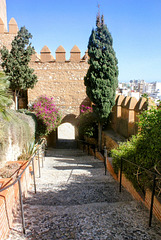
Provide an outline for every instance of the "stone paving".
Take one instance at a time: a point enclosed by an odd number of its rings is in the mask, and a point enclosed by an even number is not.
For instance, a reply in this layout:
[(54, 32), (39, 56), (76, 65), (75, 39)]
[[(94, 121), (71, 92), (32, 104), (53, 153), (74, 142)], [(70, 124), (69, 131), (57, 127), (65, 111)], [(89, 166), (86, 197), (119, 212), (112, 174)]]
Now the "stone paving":
[(148, 221), (149, 213), (145, 207), (139, 202), (134, 200), (124, 189), (120, 194), (118, 190), (118, 183), (111, 177), (109, 173), (105, 176), (103, 163), (91, 156), (87, 156), (80, 150), (49, 149), (47, 153), (46, 159), (44, 163), (44, 167), (41, 172), (41, 178), (36, 177), (37, 187), (37, 194), (30, 192), (24, 203), (25, 213), (26, 235), (22, 235), (21, 220), (18, 214), (15, 218), (13, 228), (8, 236), (7, 240), (37, 240), (64, 240), (68, 239), (73, 240), (149, 240), (157, 240), (161, 239), (161, 225), (154, 217), (151, 228), (148, 227)]

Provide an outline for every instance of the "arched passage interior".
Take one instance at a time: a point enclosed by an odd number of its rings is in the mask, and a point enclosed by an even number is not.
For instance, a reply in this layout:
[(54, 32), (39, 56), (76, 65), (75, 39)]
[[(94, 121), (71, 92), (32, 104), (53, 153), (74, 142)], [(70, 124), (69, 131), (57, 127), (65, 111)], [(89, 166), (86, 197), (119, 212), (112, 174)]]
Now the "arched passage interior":
[(64, 123), (59, 126), (57, 132), (58, 130), (58, 140), (75, 140), (75, 126), (70, 123), (66, 122), (67, 123)]
[(62, 121), (61, 125), (58, 127), (57, 132), (57, 147), (60, 148), (72, 148), (76, 147), (77, 129), (77, 122), (76, 115), (72, 114), (68, 114), (70, 115), (65, 116)]
[(48, 146), (50, 147), (67, 148), (75, 147), (76, 145), (76, 140), (78, 135), (77, 124), (77, 119), (76, 115), (72, 114), (67, 114), (62, 120), (61, 124), (56, 130), (56, 131), (51, 133), (48, 137)]

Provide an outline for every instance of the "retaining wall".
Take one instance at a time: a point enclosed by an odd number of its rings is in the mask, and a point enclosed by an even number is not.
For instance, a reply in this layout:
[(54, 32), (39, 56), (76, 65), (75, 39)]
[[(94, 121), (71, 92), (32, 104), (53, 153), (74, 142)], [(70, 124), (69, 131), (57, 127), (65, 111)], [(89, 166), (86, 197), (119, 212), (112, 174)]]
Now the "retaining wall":
[[(151, 202), (151, 198), (152, 194), (151, 190), (147, 189), (145, 195), (145, 197), (142, 197), (135, 189), (132, 183), (126, 178), (124, 174), (122, 174), (122, 186), (126, 188), (126, 189), (133, 197), (135, 199), (142, 202), (150, 211)], [(157, 219), (161, 221), (161, 204), (155, 196), (154, 198), (153, 209), (153, 213)], [(120, 172), (118, 175), (115, 173), (112, 165), (108, 158), (107, 159), (106, 163), (107, 169), (115, 180), (118, 181), (119, 181), (120, 177)], [(104, 161), (104, 158), (100, 152), (96, 152), (96, 157), (102, 161)], [(90, 148), (89, 150), (90, 154), (94, 156), (95, 155), (93, 149)], [(119, 188), (118, 190), (118, 195), (119, 193)], [(87, 147), (86, 150), (87, 151), (88, 151)]]
[[(16, 212), (17, 208), (19, 204), (19, 190), (18, 181), (16, 184), (5, 190), (1, 192), (0, 193), (0, 239), (5, 239), (5, 238), (9, 232), (10, 228), (12, 227), (14, 215)], [(24, 173), (23, 173), (20, 182), (21, 180), (21, 185), (23, 197), (27, 197), (28, 191), (29, 190), (31, 186), (31, 182), (33, 181), (33, 175), (32, 170), (33, 172), (32, 166), (28, 166)], [(14, 181), (14, 177), (10, 178), (0, 179), (0, 189), (9, 185)], [(28, 163), (28, 161), (13, 161), (21, 166), (19, 173), (20, 175)], [(38, 175), (38, 161), (37, 157), (35, 157), (34, 162), (35, 174)], [(42, 158), (42, 151), (40, 151), (40, 158)], [(7, 164), (14, 163), (13, 162), (7, 162)]]

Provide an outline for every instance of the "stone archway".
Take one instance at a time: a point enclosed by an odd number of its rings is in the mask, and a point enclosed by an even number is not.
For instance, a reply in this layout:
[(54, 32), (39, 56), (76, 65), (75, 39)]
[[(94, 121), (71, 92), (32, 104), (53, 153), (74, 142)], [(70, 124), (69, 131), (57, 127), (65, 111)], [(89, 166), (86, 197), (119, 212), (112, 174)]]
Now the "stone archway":
[(75, 125), (74, 127), (71, 123), (65, 122), (67, 123), (62, 123), (58, 128), (57, 133), (58, 131), (58, 140), (75, 140)]
[(76, 115), (72, 114), (69, 114), (64, 117), (60, 126), (58, 127), (57, 132), (57, 145), (56, 143), (57, 148), (75, 148), (76, 146), (77, 132), (78, 134), (77, 127), (77, 120)]
[(76, 115), (72, 114), (68, 114), (63, 118), (60, 126), (54, 131), (49, 135), (47, 139), (48, 147), (66, 148), (75, 148), (76, 146), (76, 140), (78, 135), (77, 122), (78, 120)]

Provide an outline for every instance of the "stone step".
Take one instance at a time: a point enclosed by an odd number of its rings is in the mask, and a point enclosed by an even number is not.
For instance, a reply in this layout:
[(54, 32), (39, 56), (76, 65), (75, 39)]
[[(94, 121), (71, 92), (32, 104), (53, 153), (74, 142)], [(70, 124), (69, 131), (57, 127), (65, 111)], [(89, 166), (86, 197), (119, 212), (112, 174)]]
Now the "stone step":
[(21, 233), (21, 219), (20, 215), (15, 219), (15, 223), (8, 240), (12, 239), (17, 240), (37, 239), (42, 240), (61, 240), (65, 239), (76, 240), (115, 240), (133, 239), (140, 240), (160, 240), (161, 232), (161, 224), (153, 217), (152, 229), (148, 227), (149, 211), (139, 202), (134, 200), (128, 192), (123, 188), (121, 193), (119, 193), (119, 185), (107, 171), (106, 177), (104, 174), (104, 166), (102, 162), (92, 156), (88, 156), (80, 150), (76, 149), (48, 149), (44, 163), (44, 168), (41, 168), (41, 178), (36, 177), (37, 191), (36, 195), (32, 190), (24, 201), (26, 234), (24, 237)]

